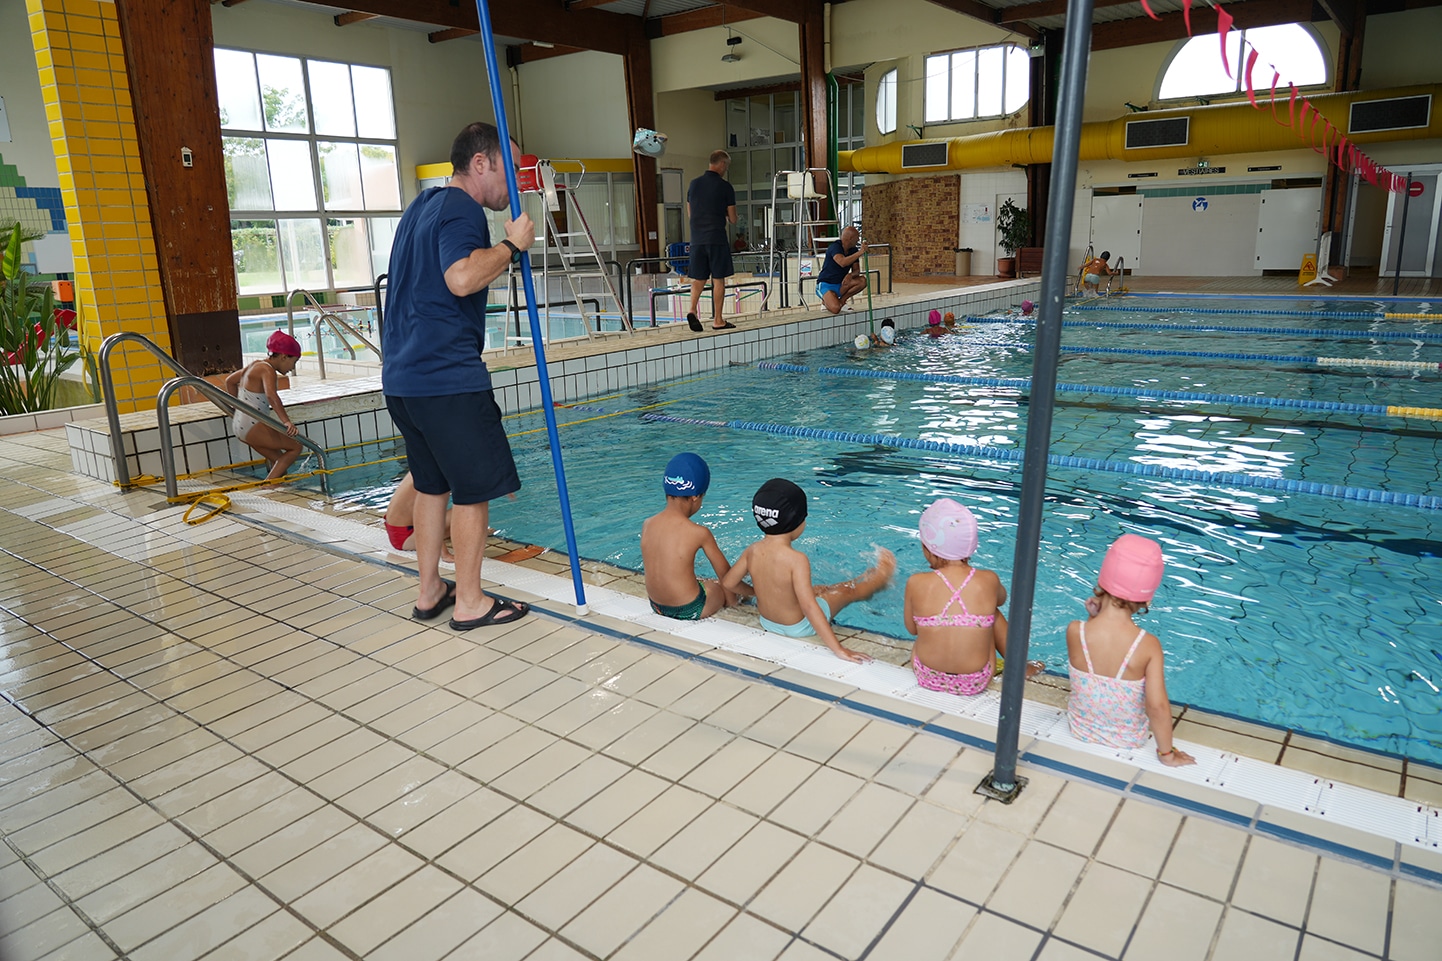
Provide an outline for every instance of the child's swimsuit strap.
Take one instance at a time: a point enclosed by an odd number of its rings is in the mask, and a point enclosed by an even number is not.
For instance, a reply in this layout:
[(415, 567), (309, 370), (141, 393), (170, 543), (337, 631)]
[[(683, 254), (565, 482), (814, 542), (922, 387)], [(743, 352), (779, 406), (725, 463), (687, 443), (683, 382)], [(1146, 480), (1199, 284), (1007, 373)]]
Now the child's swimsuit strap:
[(1087, 644), (1085, 634), (1085, 621), (1080, 621), (1079, 626), (1080, 640), (1087, 668), (1088, 674), (1096, 674)]
[(968, 617), (972, 616), (961, 596), (965, 588), (973, 578), (976, 572), (976, 568), (971, 568), (966, 577), (959, 585), (954, 587), (945, 575), (943, 569), (938, 568), (935, 572), (952, 593), (950, 598), (937, 617), (945, 617), (954, 605), (959, 605), (963, 613)]
[(1140, 643), (1146, 635), (1145, 629), (1139, 629), (1138, 633), (1128, 650), (1116, 675), (1116, 679), (1121, 679), (1122, 675), (1126, 669), (1133, 654)]

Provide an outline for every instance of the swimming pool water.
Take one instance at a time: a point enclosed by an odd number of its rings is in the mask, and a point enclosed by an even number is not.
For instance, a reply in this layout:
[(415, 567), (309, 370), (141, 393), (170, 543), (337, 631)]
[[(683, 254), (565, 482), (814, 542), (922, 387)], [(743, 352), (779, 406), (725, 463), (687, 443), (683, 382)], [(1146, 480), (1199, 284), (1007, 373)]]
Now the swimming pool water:
[[(1137, 532), (1161, 541), (1167, 556), (1167, 578), (1143, 624), (1164, 641), (1170, 693), (1174, 700), (1437, 763), (1442, 756), (1442, 513), (1202, 482), (1053, 468), (1049, 473), (1033, 619), (1032, 652), (1056, 672), (1066, 672), (1065, 625), (1081, 615), (1105, 549), (1120, 532)], [(811, 367), (806, 374), (742, 367), (602, 398), (558, 411), (574, 519), (582, 555), (639, 570), (639, 523), (663, 506), (660, 470), (675, 452), (694, 449), (710, 462), (713, 480), (700, 516), (731, 558), (759, 535), (749, 512), (751, 494), (771, 475), (792, 478), (811, 495), (810, 520), (798, 546), (810, 555), (817, 580), (840, 581), (871, 562), (877, 545), (895, 550), (901, 569), (893, 587), (841, 613), (840, 622), (900, 638), (903, 575), (925, 568), (915, 532), (919, 514), (936, 496), (953, 496), (978, 514), (982, 540), (975, 560), (1010, 584), (1021, 470), (996, 460), (641, 419), (645, 410), (698, 420), (763, 422), (1020, 450), (1024, 442), (1028, 397), (1022, 389), (822, 375), (819, 367), (1009, 378), (1030, 377), (1032, 329), (1019, 323), (967, 325), (957, 336), (932, 340), (913, 330), (891, 351), (832, 348), (776, 359)], [(1080, 393), (1058, 394), (1051, 453), (1442, 496), (1441, 421)], [(1442, 407), (1442, 372), (1317, 368), (1309, 364), (1063, 353), (1060, 382), (1432, 408)], [(1442, 345), (1417, 341), (1317, 340), (1291, 335), (1223, 335), (1201, 329), (1219, 318), (1173, 313), (1167, 323), (1195, 323), (1197, 331), (1063, 330), (1063, 345), (1442, 361)], [(491, 523), (506, 537), (565, 550), (542, 418), (533, 412), (508, 420), (524, 487), (516, 500), (493, 503)], [(1290, 329), (1433, 332), (1427, 324), (1253, 315), (1225, 321)], [(389, 471), (350, 496), (383, 506), (399, 467)], [(1119, 314), (1069, 310), (1066, 320), (1117, 319)]]

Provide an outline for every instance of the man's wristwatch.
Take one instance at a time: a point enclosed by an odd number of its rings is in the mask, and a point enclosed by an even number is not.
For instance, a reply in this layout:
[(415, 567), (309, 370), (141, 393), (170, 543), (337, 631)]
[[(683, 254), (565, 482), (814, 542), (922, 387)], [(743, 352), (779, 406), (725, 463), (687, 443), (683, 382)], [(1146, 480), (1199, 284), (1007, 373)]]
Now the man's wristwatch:
[(504, 239), (500, 242), (511, 251), (510, 259), (512, 263), (519, 263), (521, 256), (521, 250), (512, 242), (508, 239)]

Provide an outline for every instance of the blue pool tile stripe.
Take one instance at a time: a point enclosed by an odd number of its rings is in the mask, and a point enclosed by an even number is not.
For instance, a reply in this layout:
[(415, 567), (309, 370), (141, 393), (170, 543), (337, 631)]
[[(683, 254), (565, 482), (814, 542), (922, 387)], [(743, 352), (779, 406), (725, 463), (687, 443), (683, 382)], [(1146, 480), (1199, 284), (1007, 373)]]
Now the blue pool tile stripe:
[(1260, 819), (1254, 827), (1260, 833), (1315, 849), (1321, 850), (1339, 857), (1359, 861), (1389, 872), (1394, 866), (1395, 858), (1387, 858), (1332, 841), (1315, 835), (1285, 827)]
[(1027, 751), (1021, 755), (1021, 760), (1029, 764), (1054, 770), (1076, 779), (1102, 785), (1120, 791), (1126, 791), (1129, 782), (1095, 771), (1080, 767), (1055, 759), (1044, 754)]
[(1250, 826), (1254, 817), (1207, 804), (1196, 800), (1140, 784), (1133, 784), (1131, 788), (1131, 793), (1217, 819), (1242, 826)]
[[(1062, 321), (1062, 328), (1105, 329), (1117, 329), (1203, 333), (1235, 333), (1305, 337), (1320, 339), (1355, 340), (1391, 340), (1442, 343), (1442, 334), (1422, 332), (1325, 330), (1306, 328), (1252, 327), (1205, 324), (1183, 324), (1089, 321)], [(967, 316), (964, 323), (1013, 325), (1031, 322), (1012, 317), (987, 317)], [(1247, 314), (1267, 313), (1267, 311), (1241, 311)], [(1367, 313), (1366, 318), (1376, 319), (1377, 315)], [(1327, 317), (1340, 317), (1336, 313)]]
[[(1050, 466), (1092, 472), (1099, 471), (1231, 487), (1242, 487), (1320, 496), (1336, 499), (1428, 510), (1442, 510), (1442, 496), (1379, 490), (1275, 477), (1257, 477), (1243, 474), (1163, 467), (1149, 464), (1057, 455), (1049, 455), (1047, 461)], [(872, 433), (848, 432), (791, 425), (733, 421), (724, 422), (646, 413), (639, 418), (644, 422), (705, 426), (843, 443), (923, 451), (984, 459), (1003, 464), (1022, 464), (1024, 454), (1019, 450), (925, 440)]]
[(853, 700), (848, 697), (841, 699), (838, 703), (848, 709), (890, 721), (906, 727), (923, 729), (927, 729), (927, 724), (912, 717), (871, 704)]
[(1442, 872), (1434, 871), (1403, 861), (1399, 866), (1400, 873), (1442, 886)]

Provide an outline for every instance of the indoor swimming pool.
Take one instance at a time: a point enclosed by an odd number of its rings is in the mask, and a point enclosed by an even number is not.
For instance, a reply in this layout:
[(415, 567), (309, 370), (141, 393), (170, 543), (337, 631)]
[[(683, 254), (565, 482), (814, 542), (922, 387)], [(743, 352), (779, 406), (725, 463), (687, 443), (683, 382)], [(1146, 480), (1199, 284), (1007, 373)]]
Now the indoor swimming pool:
[[(1167, 551), (1167, 578), (1144, 625), (1163, 639), (1173, 700), (1436, 763), (1442, 760), (1442, 558), (1442, 470), (1440, 466), (1442, 329), (1414, 319), (1359, 318), (1356, 302), (1307, 310), (1231, 300), (1184, 305), (1129, 298), (1066, 311), (1033, 623), (1032, 652), (1053, 672), (1066, 673), (1065, 624), (1080, 615), (1107, 544), (1128, 530), (1157, 538)], [(711, 463), (713, 481), (700, 516), (732, 559), (758, 534), (749, 512), (751, 495), (769, 476), (788, 476), (811, 494), (811, 519), (801, 541), (818, 580), (840, 580), (869, 564), (878, 545), (896, 551), (903, 575), (923, 568), (915, 522), (936, 496), (954, 497), (977, 513), (983, 533), (975, 561), (1010, 582), (1032, 359), (1030, 321), (1011, 314), (958, 319), (958, 333), (934, 339), (912, 329), (890, 350), (822, 349), (581, 402), (557, 411), (581, 555), (639, 570), (639, 523), (661, 507), (660, 469), (676, 451), (697, 450)], [(524, 487), (517, 498), (492, 504), (491, 524), (505, 537), (565, 551), (543, 420), (534, 411), (508, 419)], [(842, 612), (841, 623), (902, 638), (900, 575), (893, 587)], [(401, 466), (388, 461), (343, 478), (355, 503), (383, 506)], [(1389, 313), (1422, 313), (1427, 305), (1389, 305)]]

